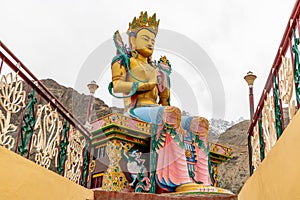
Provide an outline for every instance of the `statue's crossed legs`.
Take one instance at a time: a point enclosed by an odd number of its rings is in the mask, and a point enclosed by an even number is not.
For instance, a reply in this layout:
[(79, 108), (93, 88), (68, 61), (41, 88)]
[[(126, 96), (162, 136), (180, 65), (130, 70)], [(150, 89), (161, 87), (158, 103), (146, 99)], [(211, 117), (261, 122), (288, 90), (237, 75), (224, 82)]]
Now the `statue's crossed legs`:
[[(169, 106), (159, 106), (155, 107), (141, 107), (130, 110), (133, 116), (152, 124), (152, 148), (151, 150), (156, 152), (156, 159), (155, 168), (150, 170), (155, 170), (154, 174), (156, 182), (159, 186), (161, 188), (167, 191), (174, 191), (176, 187), (186, 183), (194, 182), (209, 185), (211, 184), (209, 169), (209, 151), (207, 139), (209, 124), (207, 119), (200, 117), (193, 117), (181, 116), (181, 111), (177, 107)], [(189, 138), (193, 147), (193, 152), (195, 163), (193, 163), (193, 170), (189, 170), (188, 166), (188, 162), (186, 158), (187, 151), (185, 142), (185, 138)]]

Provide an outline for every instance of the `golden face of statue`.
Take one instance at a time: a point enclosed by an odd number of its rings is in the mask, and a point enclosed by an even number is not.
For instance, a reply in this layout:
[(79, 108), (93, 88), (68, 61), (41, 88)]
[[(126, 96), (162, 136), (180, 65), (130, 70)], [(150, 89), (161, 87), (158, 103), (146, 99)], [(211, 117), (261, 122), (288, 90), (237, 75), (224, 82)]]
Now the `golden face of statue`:
[(131, 42), (132, 48), (138, 52), (141, 56), (149, 58), (153, 53), (155, 40), (155, 34), (150, 31), (147, 29), (142, 29), (137, 33), (136, 37), (132, 37)]

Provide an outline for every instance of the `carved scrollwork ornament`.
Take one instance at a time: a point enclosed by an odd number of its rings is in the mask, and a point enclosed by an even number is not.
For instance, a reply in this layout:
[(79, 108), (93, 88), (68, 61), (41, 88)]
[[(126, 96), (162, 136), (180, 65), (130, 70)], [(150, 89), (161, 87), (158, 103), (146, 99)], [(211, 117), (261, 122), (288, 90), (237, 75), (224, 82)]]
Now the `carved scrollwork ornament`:
[(260, 164), (261, 163), (260, 152), (259, 134), (259, 131), (258, 124), (256, 124), (253, 130), (253, 134), (252, 141), (251, 140), (253, 147), (252, 161), (254, 168), (254, 170), (256, 170)]
[(76, 183), (79, 183), (81, 175), (81, 168), (83, 164), (83, 150), (86, 144), (85, 140), (80, 139), (80, 134), (78, 130), (76, 130), (72, 125), (70, 128), (70, 135), (69, 144), (67, 150), (67, 159), (65, 165), (65, 172), (64, 177), (65, 177), (72, 181)]
[(279, 85), (280, 97), (283, 102), (284, 103), (288, 105), (289, 111), (289, 118), (292, 119), (295, 113), (295, 101), (293, 100), (291, 101), (293, 94), (294, 77), (293, 73), (293, 69), (291, 61), (291, 59), (286, 57), (282, 56), (282, 64), (279, 71)]
[(49, 103), (46, 105), (38, 105), (37, 116), (36, 125), (35, 123), (34, 130), (38, 132), (32, 135), (32, 148), (36, 151), (35, 160), (36, 163), (48, 169), (54, 157), (57, 165), (57, 161), (58, 149), (57, 147), (59, 142), (59, 134), (61, 131), (63, 126), (58, 114), (57, 110), (53, 110)]
[(274, 105), (274, 99), (270, 92), (267, 96), (266, 100), (264, 102), (264, 107), (262, 113), (262, 125), (263, 129), (264, 137), (263, 137), (265, 145), (265, 151), (266, 153), (270, 151), (273, 145), (274, 146), (275, 144), (277, 139), (276, 128), (275, 114)]
[(89, 165), (89, 170), (91, 173), (94, 172), (96, 165), (96, 164), (95, 160), (92, 160)]

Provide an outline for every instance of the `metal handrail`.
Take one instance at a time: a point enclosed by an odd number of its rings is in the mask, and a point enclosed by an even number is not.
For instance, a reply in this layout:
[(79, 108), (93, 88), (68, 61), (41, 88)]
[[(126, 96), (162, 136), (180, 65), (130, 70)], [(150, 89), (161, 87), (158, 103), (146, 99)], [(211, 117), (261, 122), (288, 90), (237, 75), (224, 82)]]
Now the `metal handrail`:
[[(10, 68), (16, 72), (18, 72), (18, 75), (39, 92), (41, 96), (47, 100), (53, 106), (58, 108), (58, 112), (64, 117), (68, 119), (72, 124), (74, 126), (79, 129), (85, 138), (89, 141), (91, 140), (91, 133), (74, 117), (72, 113), (70, 113), (66, 107), (60, 103), (60, 102), (48, 89), (20, 60), (8, 49), (6, 45), (4, 45), (0, 40), (0, 46), (7, 54), (13, 58), (16, 63), (18, 63), (19, 68), (0, 50), (0, 56), (2, 59), (5, 58), (5, 62)], [(31, 77), (29, 77), (20, 69), (22, 69)]]
[(269, 74), (260, 99), (258, 103), (257, 108), (254, 114), (253, 119), (249, 127), (248, 131), (248, 135), (252, 135), (253, 133), (253, 129), (257, 121), (262, 110), (264, 104), (264, 100), (265, 100), (267, 96), (267, 92), (272, 88), (273, 80), (274, 75), (277, 75), (280, 66), (282, 62), (281, 57), (283, 55), (286, 53), (290, 45), (292, 34), (292, 30), (297, 26), (299, 26), (299, 22), (300, 8), (300, 0), (297, 0), (294, 7), (282, 39), (277, 52)]

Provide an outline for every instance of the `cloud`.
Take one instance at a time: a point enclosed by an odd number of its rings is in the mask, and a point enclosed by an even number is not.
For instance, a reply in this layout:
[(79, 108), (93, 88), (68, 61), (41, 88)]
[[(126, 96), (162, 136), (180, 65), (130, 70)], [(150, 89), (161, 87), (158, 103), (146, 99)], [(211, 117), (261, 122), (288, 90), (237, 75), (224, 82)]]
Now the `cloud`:
[[(255, 102), (258, 102), (276, 53), (295, 2), (291, 1), (241, 1), (231, 0), (225, 1), (221, 0), (215, 1), (180, 1), (176, 2), (168, 0), (162, 1), (158, 0), (132, 1), (56, 1), (49, 0), (41, 1), (34, 0), (22, 1), (14, 1), (2, 0), (0, 16), (1, 20), (1, 27), (0, 38), (26, 65), (38, 78), (53, 78), (61, 84), (72, 87), (76, 84), (78, 75), (83, 64), (91, 52), (105, 41), (112, 38), (114, 31), (118, 29), (122, 32), (127, 30), (128, 22), (142, 10), (146, 10), (150, 13), (157, 12), (157, 17), (161, 20), (160, 27), (178, 32), (190, 38), (202, 47), (214, 63), (220, 75), (224, 86), (226, 97), (226, 112), (224, 118), (234, 120), (242, 116), (246, 118), (249, 116), (247, 86), (242, 77), (251, 69), (258, 77), (254, 86)], [(106, 85), (100, 85), (99, 91), (104, 93)], [(87, 93), (87, 89), (82, 91)]]

